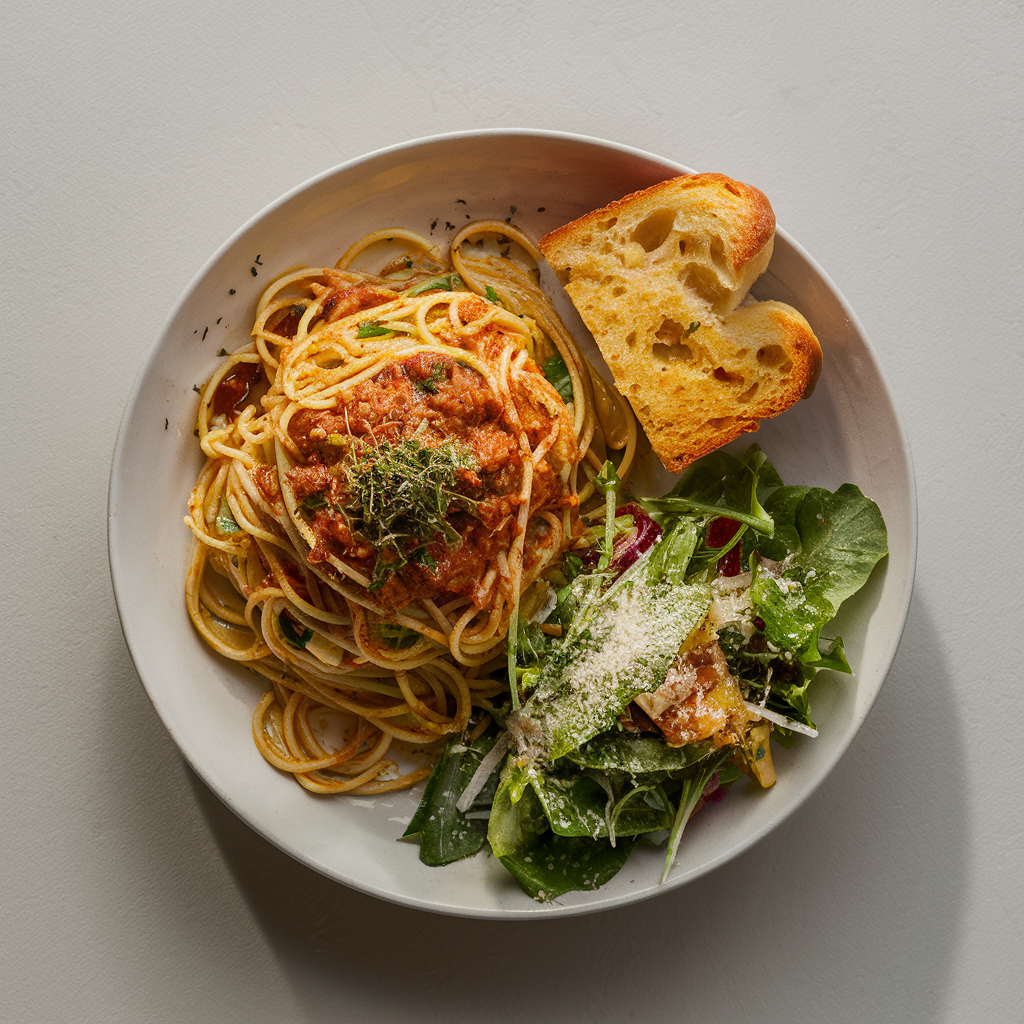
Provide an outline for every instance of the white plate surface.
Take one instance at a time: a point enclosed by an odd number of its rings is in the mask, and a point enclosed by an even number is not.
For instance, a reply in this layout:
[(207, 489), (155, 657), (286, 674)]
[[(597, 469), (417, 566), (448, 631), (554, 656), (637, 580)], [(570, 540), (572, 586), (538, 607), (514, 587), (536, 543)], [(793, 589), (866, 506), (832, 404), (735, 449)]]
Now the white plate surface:
[(427, 910), (476, 917), (538, 918), (589, 912), (645, 899), (691, 880), (741, 852), (790, 814), (824, 780), (863, 723), (892, 663), (909, 607), (916, 551), (916, 498), (909, 448), (880, 366), (852, 311), (824, 272), (780, 229), (770, 267), (753, 289), (755, 296), (789, 301), (806, 315), (822, 344), (825, 365), (814, 395), (743, 441), (761, 443), (786, 482), (835, 487), (850, 480), (878, 502), (888, 525), (890, 553), (862, 592), (849, 601), (836, 621), (856, 676), (821, 676), (812, 699), (820, 736), (774, 752), (779, 782), (766, 793), (741, 785), (690, 823), (669, 883), (659, 885), (663, 851), (639, 848), (616, 878), (598, 892), (569, 894), (552, 904), (533, 903), (495, 860), (484, 854), (439, 870), (419, 863), (416, 845), (396, 842), (417, 803), (418, 791), (367, 798), (315, 797), (264, 762), (251, 741), (250, 717), (264, 685), (255, 676), (213, 654), (194, 631), (185, 610), (183, 587), (191, 536), (183, 522), (187, 498), (203, 461), (194, 438), (196, 392), (217, 365), (217, 352), (246, 344), (258, 295), (275, 276), (298, 265), (332, 265), (353, 240), (378, 227), (401, 225), (443, 239), (467, 220), (509, 216), (536, 236), (621, 196), (688, 170), (677, 164), (627, 147), (572, 135), (526, 131), (487, 131), (430, 138), (380, 151), (330, 170), (286, 195), (247, 223), (203, 267), (176, 306), (138, 378), (123, 418), (112, 464), (107, 521), (111, 570), (122, 627), (137, 669), (161, 719), (193, 768), (230, 808), (279, 848), (333, 879), (375, 896)]

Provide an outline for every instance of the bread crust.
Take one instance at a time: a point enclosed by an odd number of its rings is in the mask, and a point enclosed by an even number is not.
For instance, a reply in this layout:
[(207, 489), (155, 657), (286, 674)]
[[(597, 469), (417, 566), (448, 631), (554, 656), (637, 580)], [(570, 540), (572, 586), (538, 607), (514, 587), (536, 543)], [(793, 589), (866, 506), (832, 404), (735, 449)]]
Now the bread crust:
[(754, 281), (768, 266), (773, 246), (775, 217), (767, 198), (757, 189), (721, 174), (706, 173), (675, 178), (627, 196), (551, 232), (540, 241), (541, 251), (558, 275), (606, 359), (621, 393), (629, 400), (654, 449), (668, 469), (677, 471), (811, 394), (821, 368), (821, 349), (808, 323), (795, 309), (777, 301), (741, 305)]

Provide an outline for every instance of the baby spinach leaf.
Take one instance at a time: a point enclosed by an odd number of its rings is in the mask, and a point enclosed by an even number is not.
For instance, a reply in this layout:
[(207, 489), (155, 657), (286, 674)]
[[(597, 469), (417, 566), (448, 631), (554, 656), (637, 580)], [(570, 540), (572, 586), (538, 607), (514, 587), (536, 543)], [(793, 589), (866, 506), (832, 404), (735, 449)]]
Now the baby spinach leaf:
[(529, 774), (523, 769), (514, 765), (510, 759), (503, 770), (492, 803), (487, 832), (487, 839), (495, 856), (501, 858), (517, 856), (528, 851), (534, 847), (543, 833), (548, 830), (548, 823), (539, 800), (529, 782)]
[[(495, 740), (494, 736), (481, 736), (466, 748), (458, 735), (450, 740), (428, 779), (420, 804), (402, 838), (418, 836), (420, 843), (420, 861), (431, 866), (441, 866), (474, 854), (484, 845), (487, 829), (487, 820), (470, 818), (456, 808), (457, 802)], [(490, 804), (497, 782), (497, 771), (475, 800), (469, 811), (485, 808)]]
[(580, 767), (604, 771), (621, 771), (637, 778), (655, 772), (670, 772), (683, 770), (706, 758), (711, 752), (710, 741), (678, 747), (670, 747), (662, 740), (654, 736), (635, 735), (623, 732), (610, 732), (595, 738), (584, 744), (577, 750), (567, 755), (568, 759)]
[(802, 582), (830, 603), (836, 612), (844, 601), (864, 585), (878, 561), (888, 553), (886, 528), (878, 506), (853, 484), (844, 484), (833, 494), (822, 488), (779, 488), (770, 497), (765, 508), (776, 520), (780, 531), (777, 539), (761, 541), (758, 546), (761, 555), (780, 561), (792, 552), (794, 565), (803, 569)]
[(521, 853), (502, 856), (501, 861), (529, 895), (536, 900), (549, 901), (570, 891), (596, 889), (605, 884), (621, 869), (635, 846), (636, 839), (626, 838), (612, 846), (609, 840), (562, 836), (549, 832), (545, 838), (530, 849)]
[[(636, 786), (632, 781), (624, 779), (624, 785), (617, 785), (599, 772), (586, 772), (560, 777), (537, 772), (531, 778), (531, 785), (554, 832), (566, 836), (588, 836), (595, 839), (609, 836), (609, 817), (615, 812), (615, 837), (656, 831), (670, 827), (674, 813), (660, 788), (653, 785)], [(628, 799), (638, 789), (661, 792), (661, 800)]]
[(877, 505), (852, 484), (844, 484), (833, 494), (822, 488), (782, 487), (769, 496), (766, 507), (778, 524), (775, 537), (758, 541), (759, 553), (778, 562), (788, 558), (788, 567), (780, 578), (759, 572), (751, 588), (751, 600), (764, 624), (765, 638), (773, 648), (792, 652), (803, 664), (821, 667), (847, 666), (840, 642), (823, 654), (819, 649), (820, 629), (833, 618), (842, 603), (865, 584), (876, 563), (887, 553), (886, 529)]

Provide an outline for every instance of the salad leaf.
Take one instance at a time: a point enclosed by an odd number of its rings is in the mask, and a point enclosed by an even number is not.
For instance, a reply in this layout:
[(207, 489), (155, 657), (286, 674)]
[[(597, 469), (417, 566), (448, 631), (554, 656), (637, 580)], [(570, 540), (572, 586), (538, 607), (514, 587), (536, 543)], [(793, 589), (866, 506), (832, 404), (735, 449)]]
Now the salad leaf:
[(649, 579), (677, 586), (684, 585), (692, 557), (699, 538), (696, 524), (690, 518), (681, 518), (665, 534), (659, 543), (655, 545), (651, 555), (648, 571)]
[(785, 578), (777, 579), (760, 572), (751, 587), (751, 600), (764, 624), (764, 635), (769, 644), (778, 650), (790, 652), (804, 660), (818, 661), (818, 635), (822, 627), (834, 617), (835, 609), (819, 592), (806, 589), (797, 581)]
[[(531, 785), (541, 804), (553, 832), (566, 836), (610, 837), (611, 816), (615, 811), (614, 836), (629, 836), (669, 828), (673, 818), (673, 810), (662, 790), (655, 784), (636, 785), (630, 780), (617, 787), (612, 780), (598, 772), (588, 771), (563, 777), (551, 776), (538, 772), (531, 777)], [(639, 798), (631, 799), (639, 788)], [(652, 794), (648, 800), (642, 799), (647, 793)]]
[[(623, 709), (638, 693), (654, 691), (664, 680), (667, 670), (683, 641), (704, 618), (710, 603), (710, 588), (701, 584), (672, 585), (668, 580), (651, 582), (646, 576), (647, 560), (636, 563), (608, 592), (579, 607), (559, 651), (560, 657), (549, 659), (540, 670), (535, 691), (509, 721), (509, 729), (527, 759), (554, 760), (579, 747), (585, 741), (612, 727)], [(574, 589), (589, 578), (583, 576), (572, 585)]]
[(717, 451), (695, 462), (671, 491), (662, 498), (648, 499), (644, 503), (662, 512), (695, 512), (731, 518), (756, 531), (770, 537), (774, 529), (773, 518), (761, 503), (783, 483), (766, 456), (757, 445), (752, 445), (740, 459), (724, 451)]
[(500, 857), (501, 862), (533, 899), (549, 901), (570, 891), (597, 889), (604, 885), (622, 868), (636, 844), (636, 839), (627, 838), (613, 846), (609, 840), (562, 836), (550, 832), (543, 840), (527, 851)]
[(604, 570), (610, 563), (614, 549), (614, 539), (617, 532), (616, 527), (616, 511), (621, 483), (613, 465), (610, 461), (605, 461), (594, 481), (595, 488), (605, 497), (605, 528), (601, 545), (602, 553), (598, 565), (599, 570)]
[[(484, 756), (494, 744), (495, 736), (482, 736), (466, 747), (457, 736), (451, 738), (429, 777), (419, 806), (402, 838), (419, 837), (421, 862), (433, 866), (441, 866), (472, 855), (482, 848), (486, 839), (487, 823), (485, 819), (469, 818), (456, 808), (456, 804), (478, 768)], [(497, 770), (473, 802), (468, 813), (489, 807), (497, 785)]]
[(888, 552), (886, 528), (878, 506), (853, 484), (843, 484), (834, 494), (822, 488), (780, 488), (768, 498), (767, 511), (778, 520), (780, 531), (778, 540), (759, 542), (760, 554), (780, 561), (790, 554), (794, 565), (803, 569), (803, 583), (828, 601), (836, 612), (844, 601), (865, 584), (875, 565)]
[(684, 770), (709, 756), (711, 749), (710, 741), (678, 747), (670, 747), (659, 738), (649, 735), (635, 735), (623, 732), (611, 732), (595, 738), (584, 744), (577, 750), (567, 755), (568, 759), (580, 767), (605, 771), (614, 770), (624, 772), (636, 777), (656, 772), (671, 772)]
[[(877, 505), (851, 484), (844, 484), (833, 494), (822, 488), (779, 488), (767, 500), (767, 508), (779, 523), (777, 535), (758, 544), (760, 554), (788, 565), (780, 578), (760, 571), (751, 587), (751, 600), (765, 624), (765, 638), (774, 648), (790, 651), (808, 666), (822, 661), (818, 638), (822, 627), (833, 618), (842, 603), (865, 584), (876, 563), (887, 553), (886, 529)], [(829, 650), (830, 660), (835, 661), (836, 649)]]
[(488, 822), (487, 839), (495, 856), (501, 858), (517, 856), (527, 852), (538, 844), (540, 836), (548, 830), (548, 823), (539, 799), (530, 785), (530, 774), (509, 758), (503, 770), (491, 806), (491, 814)]
[(684, 829), (705, 787), (720, 765), (731, 753), (730, 748), (726, 747), (720, 751), (696, 773), (685, 780), (680, 794), (678, 808), (671, 830), (662, 878), (662, 883), (667, 879), (673, 865)]

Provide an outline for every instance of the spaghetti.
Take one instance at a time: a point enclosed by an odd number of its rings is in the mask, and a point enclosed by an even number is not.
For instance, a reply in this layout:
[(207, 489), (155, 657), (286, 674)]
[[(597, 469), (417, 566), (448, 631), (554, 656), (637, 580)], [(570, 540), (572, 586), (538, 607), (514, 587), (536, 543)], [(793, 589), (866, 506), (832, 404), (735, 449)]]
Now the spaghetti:
[[(315, 793), (372, 793), (407, 787), (429, 774), (430, 766), (400, 767), (398, 754), (467, 730), (472, 716), (483, 729), (487, 711), (508, 692), (507, 636), (550, 589), (542, 576), (556, 569), (566, 549), (586, 543), (579, 515), (609, 448), (620, 450), (619, 476), (628, 476), (636, 446), (636, 424), (626, 403), (593, 373), (537, 283), (534, 270), (508, 254), (513, 244), (536, 263), (540, 255), (530, 238), (505, 222), (476, 222), (453, 238), (448, 261), (424, 237), (397, 227), (374, 232), (352, 246), (334, 268), (304, 268), (276, 279), (259, 300), (251, 345), (227, 357), (201, 392), (197, 434), (207, 460), (191, 495), (187, 522), (196, 539), (186, 584), (187, 610), (200, 633), (216, 652), (248, 666), (271, 683), (252, 717), (254, 741), (266, 760)], [(354, 260), (384, 239), (409, 248), (375, 274), (352, 270)], [(566, 403), (541, 370), (553, 360), (565, 369), (572, 395)], [(322, 718), (341, 715), (344, 738), (338, 746), (324, 739)]]

